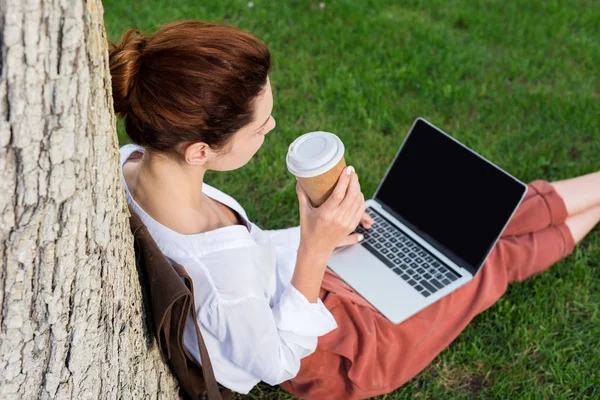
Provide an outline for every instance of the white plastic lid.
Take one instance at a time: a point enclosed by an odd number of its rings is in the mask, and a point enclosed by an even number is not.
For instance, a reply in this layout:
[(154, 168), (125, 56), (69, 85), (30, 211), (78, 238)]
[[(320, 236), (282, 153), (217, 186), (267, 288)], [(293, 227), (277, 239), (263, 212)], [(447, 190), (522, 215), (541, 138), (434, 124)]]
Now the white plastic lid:
[(306, 178), (320, 175), (326, 172), (337, 164), (343, 156), (345, 150), (342, 142), (339, 137), (332, 133), (321, 131), (317, 131), (304, 134), (299, 137), (290, 144), (286, 158), (287, 167), (290, 172), (297, 177)]

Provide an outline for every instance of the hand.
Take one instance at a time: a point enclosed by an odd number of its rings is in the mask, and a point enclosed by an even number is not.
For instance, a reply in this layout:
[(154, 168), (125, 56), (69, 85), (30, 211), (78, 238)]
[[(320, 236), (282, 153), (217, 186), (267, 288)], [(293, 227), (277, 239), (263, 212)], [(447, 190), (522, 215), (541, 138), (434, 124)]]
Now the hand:
[[(312, 206), (306, 193), (298, 182), (296, 188), (299, 201), (301, 237), (300, 248), (329, 260), (334, 249), (353, 232), (363, 218), (366, 206), (357, 175), (352, 167), (347, 167), (341, 173), (335, 188), (329, 198), (318, 209)], [(346, 172), (350, 170), (350, 176)]]
[[(336, 247), (337, 248), (355, 244), (361, 241), (364, 237), (360, 234), (351, 234), (343, 239)], [(373, 218), (365, 212), (361, 217), (360, 223), (366, 230), (370, 229), (373, 224)]]

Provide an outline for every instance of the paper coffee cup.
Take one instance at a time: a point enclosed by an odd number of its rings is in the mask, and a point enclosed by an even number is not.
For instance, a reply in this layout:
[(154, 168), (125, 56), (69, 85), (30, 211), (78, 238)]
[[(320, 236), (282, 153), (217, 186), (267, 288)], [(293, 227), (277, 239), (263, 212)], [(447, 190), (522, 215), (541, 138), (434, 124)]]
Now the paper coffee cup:
[(307, 193), (314, 207), (317, 207), (324, 203), (333, 191), (342, 171), (346, 166), (344, 156), (345, 148), (339, 137), (332, 133), (320, 131), (305, 133), (290, 144), (286, 158), (287, 167), (290, 172), (297, 177), (303, 188)]

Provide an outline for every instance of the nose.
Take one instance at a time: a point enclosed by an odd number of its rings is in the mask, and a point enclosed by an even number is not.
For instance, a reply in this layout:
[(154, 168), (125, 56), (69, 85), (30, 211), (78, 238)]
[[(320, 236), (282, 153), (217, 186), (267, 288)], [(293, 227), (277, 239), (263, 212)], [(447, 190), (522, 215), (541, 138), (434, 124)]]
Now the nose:
[(270, 121), (267, 123), (267, 127), (266, 132), (267, 133), (272, 130), (276, 127), (276, 122), (275, 118), (271, 117)]

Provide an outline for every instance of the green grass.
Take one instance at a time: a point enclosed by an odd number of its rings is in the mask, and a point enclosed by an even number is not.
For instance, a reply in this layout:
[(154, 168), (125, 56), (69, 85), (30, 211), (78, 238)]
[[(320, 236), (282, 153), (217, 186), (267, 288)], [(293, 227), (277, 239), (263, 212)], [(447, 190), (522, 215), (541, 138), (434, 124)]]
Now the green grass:
[[(116, 40), (130, 26), (149, 31), (161, 23), (186, 18), (227, 22), (253, 33), (267, 43), (274, 57), (272, 80), (277, 128), (269, 134), (263, 147), (245, 168), (227, 173), (207, 175), (207, 182), (236, 197), (256, 223), (271, 230), (299, 223), (294, 178), (286, 172), (284, 159), (287, 145), (300, 134), (317, 129), (337, 133), (347, 146), (347, 161), (356, 167), (366, 198), (371, 196), (416, 115), (425, 117), (524, 181), (560, 179), (594, 171), (600, 166), (600, 3), (593, 0), (479, 1), (361, 1), (351, 0), (328, 2), (322, 9), (313, 1), (276, 1), (255, 0), (253, 9), (245, 1), (145, 0), (126, 1), (104, 0), (105, 18), (109, 39)], [(572, 256), (526, 282), (511, 285), (502, 300), (474, 319), (467, 329), (417, 377), (383, 399), (547, 398), (600, 399), (600, 240), (597, 229), (578, 247)], [(253, 398), (286, 397), (284, 391), (261, 384), (252, 393)], [(120, 128), (121, 143), (126, 142)]]

